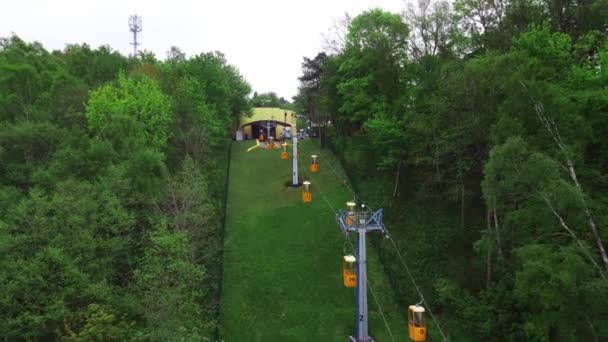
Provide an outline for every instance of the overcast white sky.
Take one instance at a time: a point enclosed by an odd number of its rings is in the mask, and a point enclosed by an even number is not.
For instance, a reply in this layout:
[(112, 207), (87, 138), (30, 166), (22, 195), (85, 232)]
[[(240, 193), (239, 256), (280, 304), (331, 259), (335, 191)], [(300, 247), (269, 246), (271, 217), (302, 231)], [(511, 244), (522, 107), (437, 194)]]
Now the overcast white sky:
[(0, 10), (0, 36), (4, 37), (14, 33), (28, 41), (39, 41), (49, 50), (62, 49), (66, 43), (87, 43), (94, 47), (107, 43), (127, 56), (132, 51), (128, 20), (129, 15), (136, 12), (143, 17), (143, 30), (138, 39), (142, 44), (140, 48), (153, 51), (158, 58), (164, 59), (170, 46), (176, 45), (189, 55), (218, 50), (225, 54), (229, 63), (236, 66), (257, 92), (275, 91), (289, 100), (296, 93), (303, 56), (314, 57), (323, 47), (322, 34), (328, 32), (333, 23), (347, 12), (353, 16), (367, 9), (378, 7), (394, 12), (400, 12), (404, 5), (403, 0), (254, 0), (221, 0), (217, 1), (193, 0), (110, 0), (98, 1), (76, 0), (4, 0)]

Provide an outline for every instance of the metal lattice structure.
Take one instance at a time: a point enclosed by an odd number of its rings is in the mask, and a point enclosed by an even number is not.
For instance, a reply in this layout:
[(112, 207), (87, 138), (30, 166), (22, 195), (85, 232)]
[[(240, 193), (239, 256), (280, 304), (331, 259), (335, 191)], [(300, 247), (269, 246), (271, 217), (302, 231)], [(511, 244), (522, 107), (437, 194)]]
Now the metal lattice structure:
[(133, 45), (133, 58), (137, 58), (137, 47), (142, 44), (140, 44), (137, 40), (137, 33), (141, 32), (143, 28), (142, 23), (142, 17), (138, 15), (134, 14), (136, 15), (131, 15), (129, 18), (129, 26), (130, 30), (133, 34), (133, 42), (131, 42), (131, 45)]

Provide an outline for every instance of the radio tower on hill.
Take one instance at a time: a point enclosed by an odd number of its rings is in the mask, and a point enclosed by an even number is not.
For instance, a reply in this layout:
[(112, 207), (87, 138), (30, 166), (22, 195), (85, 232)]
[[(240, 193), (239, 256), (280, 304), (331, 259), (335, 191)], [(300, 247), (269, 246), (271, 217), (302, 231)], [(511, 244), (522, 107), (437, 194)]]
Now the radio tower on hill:
[(133, 45), (134, 52), (133, 53), (133, 57), (137, 59), (137, 48), (140, 43), (138, 43), (137, 38), (137, 33), (138, 33), (142, 31), (142, 17), (135, 14), (136, 15), (131, 15), (129, 18), (129, 26), (130, 30), (133, 34), (133, 42), (131, 42), (131, 45)]

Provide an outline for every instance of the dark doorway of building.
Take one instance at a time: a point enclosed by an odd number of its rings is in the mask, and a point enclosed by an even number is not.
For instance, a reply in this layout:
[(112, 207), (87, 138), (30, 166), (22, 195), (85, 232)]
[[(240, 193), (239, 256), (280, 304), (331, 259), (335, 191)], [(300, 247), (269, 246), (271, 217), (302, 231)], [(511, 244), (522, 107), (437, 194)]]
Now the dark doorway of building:
[[(260, 134), (260, 130), (262, 130), (264, 134), (265, 138), (268, 134), (268, 128), (264, 125), (253, 123), (252, 126), (252, 139), (258, 139)], [(271, 127), (270, 130), (270, 136), (275, 137), (276, 140), (276, 127)]]

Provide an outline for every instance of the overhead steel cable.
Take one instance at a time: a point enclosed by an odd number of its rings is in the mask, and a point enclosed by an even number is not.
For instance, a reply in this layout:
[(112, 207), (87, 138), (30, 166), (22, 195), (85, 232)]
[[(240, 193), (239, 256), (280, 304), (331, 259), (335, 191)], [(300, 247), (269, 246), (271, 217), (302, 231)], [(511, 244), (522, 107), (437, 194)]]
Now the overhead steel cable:
[[(344, 176), (346, 177), (341, 177), (332, 164), (333, 163), (328, 160), (332, 159), (332, 158), (328, 158), (329, 153), (326, 152), (324, 157), (322, 157), (328, 161), (328, 165), (330, 169), (338, 179), (342, 181), (344, 185), (349, 191), (355, 200), (357, 200), (362, 204), (370, 208), (372, 206), (368, 206), (366, 202), (360, 197), (358, 196), (353, 187), (349, 184), (346, 173)], [(334, 158), (333, 158), (333, 162), (340, 162)], [(318, 155), (322, 155), (320, 151)], [(342, 178), (347, 178), (345, 179), (340, 179)]]
[(396, 251), (398, 256), (407, 272), (407, 273), (413, 284), (420, 297), (420, 303), (426, 303), (427, 308), (432, 319), (442, 336), (445, 341), (449, 341), (448, 340), (433, 314), (430, 308), (417, 284), (410, 271), (394, 241), (389, 235), (388, 237)]
[(395, 342), (395, 340), (392, 332), (386, 319), (382, 308), (377, 298), (369, 280), (367, 280), (367, 284), (370, 291), (375, 302), (378, 307), (383, 320), (388, 331), (392, 341)]

